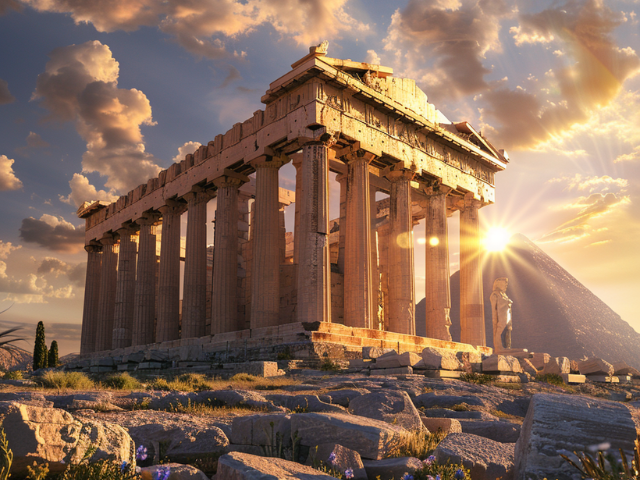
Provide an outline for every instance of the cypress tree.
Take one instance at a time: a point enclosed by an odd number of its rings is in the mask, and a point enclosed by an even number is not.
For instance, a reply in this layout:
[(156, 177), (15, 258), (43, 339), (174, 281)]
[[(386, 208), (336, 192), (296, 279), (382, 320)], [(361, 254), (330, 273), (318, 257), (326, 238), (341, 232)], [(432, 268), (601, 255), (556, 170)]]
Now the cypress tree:
[(58, 346), (57, 341), (53, 340), (51, 344), (51, 346), (48, 353), (48, 366), (51, 367), (57, 367), (59, 362), (58, 353)]
[(45, 330), (44, 325), (42, 321), (40, 321), (37, 326), (34, 349), (33, 360), (33, 371), (46, 367), (47, 362), (47, 358), (45, 338)]
[(47, 347), (45, 343), (44, 348), (43, 356), (44, 360), (42, 366), (42, 368), (46, 368), (50, 365), (48, 365), (48, 360), (49, 352)]

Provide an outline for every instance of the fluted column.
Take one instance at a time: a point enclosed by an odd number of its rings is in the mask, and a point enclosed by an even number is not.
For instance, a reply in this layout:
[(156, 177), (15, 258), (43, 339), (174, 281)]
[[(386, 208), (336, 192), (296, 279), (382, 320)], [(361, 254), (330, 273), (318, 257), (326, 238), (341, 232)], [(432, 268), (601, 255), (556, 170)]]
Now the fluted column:
[(460, 306), (461, 342), (470, 344), (474, 346), (486, 346), (484, 315), (480, 234), (479, 215), (480, 202), (467, 197), (464, 204), (464, 208), (460, 214)]
[(137, 271), (134, 304), (134, 319), (132, 341), (132, 345), (144, 345), (153, 343), (155, 338), (156, 294), (156, 271), (157, 267), (156, 240), (156, 226), (159, 219), (159, 213), (148, 213), (136, 221), (140, 228), (138, 254)]
[(425, 281), (426, 325), (426, 337), (450, 341), (452, 338), (449, 330), (451, 323), (449, 315), (451, 306), (450, 291), (450, 276), (448, 234), (446, 207), (446, 199), (450, 188), (440, 186), (437, 190), (431, 189), (427, 192), (425, 227), (426, 250)]
[(371, 275), (372, 279), (371, 310), (371, 328), (376, 329), (379, 327), (379, 307), (380, 279), (378, 261), (377, 225), (377, 206), (375, 196), (378, 189), (372, 185), (369, 186), (370, 194), (369, 209), (371, 216), (370, 222), (371, 232), (370, 248), (371, 254)]
[(206, 226), (207, 204), (212, 195), (200, 188), (196, 188), (184, 197), (188, 206), (188, 216), (184, 273), (181, 338), (194, 338), (206, 336), (206, 294), (207, 280), (206, 275), (207, 271), (206, 264)]
[(298, 266), (299, 260), (299, 237), (301, 233), (300, 230), (300, 210), (301, 200), (303, 195), (302, 190), (302, 154), (295, 154), (291, 156), (292, 160), (292, 165), (296, 168), (295, 191), (295, 206), (294, 229), (294, 242), (293, 263)]
[(112, 336), (112, 348), (124, 348), (132, 345), (132, 329), (134, 321), (134, 309), (135, 287), (136, 267), (137, 245), (133, 237), (136, 233), (135, 229), (128, 226), (121, 229), (117, 230), (120, 238), (118, 269), (116, 289), (114, 321)]
[(297, 319), (301, 322), (331, 322), (331, 288), (329, 238), (329, 170), (328, 147), (325, 143), (316, 142), (307, 144), (303, 147), (302, 174), (302, 189), (300, 201), (300, 240), (299, 249)]
[(344, 277), (344, 321), (347, 326), (362, 328), (372, 328), (372, 316), (371, 312), (372, 300), (371, 243), (371, 223), (369, 181), (369, 173), (368, 166), (372, 156), (361, 150), (344, 158), (348, 163), (346, 202), (345, 256)]
[(340, 273), (344, 274), (345, 260), (345, 251), (346, 225), (346, 209), (347, 187), (347, 174), (341, 174), (336, 176), (336, 180), (339, 184), (339, 225), (339, 234), (338, 257), (338, 269)]
[(97, 245), (86, 245), (85, 249), (88, 255), (84, 297), (83, 319), (81, 333), (81, 354), (96, 352), (97, 323), (102, 261), (101, 247)]
[(180, 231), (181, 215), (185, 210), (185, 205), (176, 201), (170, 201), (159, 209), (162, 215), (162, 224), (161, 247), (158, 281), (158, 310), (157, 319), (156, 342), (164, 342), (179, 339), (179, 299), (180, 277)]
[(213, 181), (217, 188), (217, 206), (215, 222), (213, 279), (211, 334), (230, 332), (240, 330), (244, 327), (238, 324), (237, 284), (238, 264), (238, 222), (239, 218), (238, 203), (238, 189), (244, 181), (234, 177), (224, 176)]
[(114, 318), (117, 274), (118, 258), (118, 247), (116, 239), (110, 233), (100, 240), (102, 247), (102, 262), (97, 322), (96, 351), (103, 351), (112, 349), (112, 342)]

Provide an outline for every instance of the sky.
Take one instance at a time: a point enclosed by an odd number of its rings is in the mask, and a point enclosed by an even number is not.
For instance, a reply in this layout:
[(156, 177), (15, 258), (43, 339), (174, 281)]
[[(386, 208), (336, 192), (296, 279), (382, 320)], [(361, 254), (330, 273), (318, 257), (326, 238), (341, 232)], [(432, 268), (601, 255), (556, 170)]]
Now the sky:
[[(62, 354), (78, 351), (86, 264), (83, 223), (74, 211), (84, 200), (113, 200), (159, 172), (262, 107), (259, 99), (271, 82), (283, 74), (314, 45), (328, 39), (330, 57), (377, 63), (393, 68), (396, 76), (413, 78), (435, 106), (451, 121), (468, 121), (511, 158), (508, 168), (496, 176), (496, 204), (481, 209), (484, 230), (499, 228), (526, 235), (640, 332), (640, 307), (640, 1), (401, 0), (81, 0), (0, 0), (0, 305), (2, 326), (23, 325), (30, 342), (38, 321), (45, 321), (48, 340), (57, 339)], [(419, 241), (424, 234), (424, 224), (416, 226), (416, 299), (424, 297), (424, 258)], [(457, 269), (457, 218), (450, 219), (452, 272)], [(293, 188), (294, 168), (287, 164), (281, 171), (281, 187)], [(331, 214), (337, 218), (337, 182), (332, 183)], [(286, 229), (293, 230), (290, 211)], [(210, 201), (209, 218), (216, 203)]]

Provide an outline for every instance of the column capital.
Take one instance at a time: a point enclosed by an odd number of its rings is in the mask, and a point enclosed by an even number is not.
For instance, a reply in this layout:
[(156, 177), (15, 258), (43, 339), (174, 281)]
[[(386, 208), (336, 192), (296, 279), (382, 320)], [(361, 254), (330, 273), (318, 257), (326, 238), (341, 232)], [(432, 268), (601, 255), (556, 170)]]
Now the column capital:
[(368, 164), (376, 158), (374, 154), (365, 150), (361, 149), (353, 150), (355, 149), (349, 148), (336, 152), (336, 157), (341, 159), (345, 163), (349, 163), (359, 161), (364, 161)]
[(100, 253), (102, 248), (101, 247), (100, 245), (91, 244), (89, 245), (85, 245), (85, 247), (84, 248), (87, 253)]
[(111, 233), (106, 233), (99, 241), (98, 239), (99, 242), (102, 246), (115, 245), (118, 241), (115, 234)]
[(345, 173), (341, 173), (343, 174), (338, 174), (335, 178), (336, 181), (340, 183), (345, 182), (346, 182), (347, 178), (347, 174)]
[(290, 157), (283, 155), (263, 155), (254, 159), (249, 162), (255, 169), (262, 168), (279, 168), (290, 161)]
[(291, 160), (292, 164), (296, 169), (297, 170), (302, 166), (303, 160), (303, 154), (301, 153), (293, 153), (295, 154), (290, 154), (289, 157)]
[(404, 180), (409, 181), (413, 180), (415, 176), (415, 172), (411, 170), (402, 168), (403, 169), (392, 170), (385, 174), (386, 179), (393, 183)]
[(213, 183), (218, 189), (228, 187), (233, 187), (238, 188), (249, 180), (244, 180), (239, 178), (224, 175), (213, 180)]
[(475, 199), (473, 193), (469, 192), (464, 197), (464, 209), (472, 208), (473, 209), (478, 209), (482, 207), (483, 203), (479, 200)]
[(155, 211), (149, 211), (143, 213), (139, 218), (135, 219), (135, 223), (140, 226), (145, 225), (150, 225), (152, 226), (158, 224), (161, 217), (160, 213)]
[(445, 186), (441, 184), (430, 186), (423, 185), (422, 190), (425, 195), (429, 197), (434, 196), (444, 195), (448, 195), (453, 189), (450, 187)]
[(121, 228), (117, 229), (115, 233), (119, 236), (131, 235), (135, 235), (137, 233), (138, 229), (135, 225), (136, 224), (128, 223), (127, 224), (123, 224)]
[(196, 185), (192, 188), (193, 189), (182, 197), (182, 199), (188, 202), (193, 202), (196, 204), (203, 202), (207, 202), (216, 195), (215, 190)]
[(186, 211), (187, 206), (186, 203), (179, 201), (175, 199), (167, 199), (165, 205), (158, 208), (163, 217), (164, 216), (170, 214), (179, 215)]

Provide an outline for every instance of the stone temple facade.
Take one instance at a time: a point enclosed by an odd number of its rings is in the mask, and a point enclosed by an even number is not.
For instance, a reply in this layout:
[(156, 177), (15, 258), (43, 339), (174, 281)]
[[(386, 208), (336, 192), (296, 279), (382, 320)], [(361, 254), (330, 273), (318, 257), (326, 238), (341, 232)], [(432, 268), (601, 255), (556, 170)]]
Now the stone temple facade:
[[(450, 277), (447, 217), (460, 210), (461, 343), (485, 346), (479, 218), (479, 209), (495, 200), (494, 175), (509, 162), (505, 153), (497, 150), (468, 123), (450, 123), (437, 111), (413, 80), (393, 77), (391, 68), (327, 57), (326, 44), (311, 48), (309, 54), (293, 64), (291, 70), (271, 84), (261, 101), (267, 106), (244, 121), (114, 202), (85, 202), (77, 212), (85, 220), (88, 260), (80, 353), (127, 351), (152, 344), (174, 346), (227, 342), (247, 338), (258, 339), (300, 325), (321, 324), (327, 336), (333, 323), (343, 337), (393, 335), (406, 339), (416, 335), (415, 313), (413, 227), (426, 217), (426, 325), (417, 328), (442, 346), (449, 344)], [(329, 215), (330, 172), (336, 172), (340, 190), (340, 217), (333, 221)], [(206, 225), (207, 201), (217, 197), (214, 248), (207, 248)], [(296, 168), (295, 193), (279, 187), (279, 169), (290, 161)], [(284, 230), (284, 208), (295, 202), (294, 238)], [(180, 217), (188, 211), (187, 242), (181, 245)], [(414, 338), (411, 342), (424, 346), (425, 339)], [(377, 192), (389, 195), (376, 201)]]

